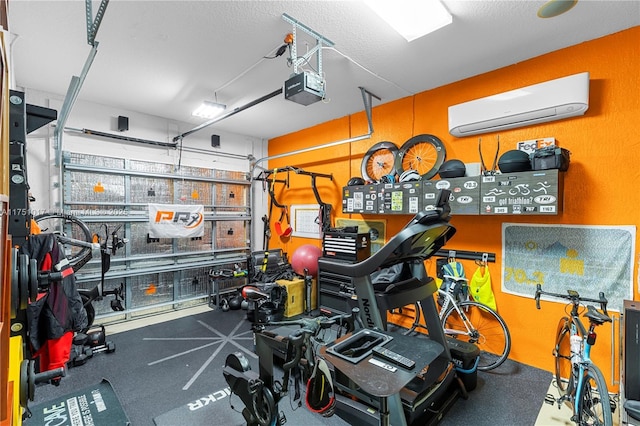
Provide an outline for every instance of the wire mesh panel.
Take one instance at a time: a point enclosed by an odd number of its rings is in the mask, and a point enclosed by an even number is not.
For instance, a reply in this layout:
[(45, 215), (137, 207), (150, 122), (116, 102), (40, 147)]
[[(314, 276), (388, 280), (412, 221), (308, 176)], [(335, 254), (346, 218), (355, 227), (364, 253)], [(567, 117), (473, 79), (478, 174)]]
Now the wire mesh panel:
[(192, 205), (197, 204), (201, 204), (207, 206), (212, 204), (212, 183), (210, 182), (193, 181), (185, 180), (177, 180), (175, 183), (175, 192), (177, 197), (180, 202)]
[(79, 153), (65, 152), (63, 155), (65, 164), (74, 164), (86, 166), (92, 166), (97, 168), (120, 169), (124, 169), (125, 165), (125, 159), (99, 156)]
[(137, 275), (129, 278), (131, 293), (131, 304), (130, 309), (140, 308), (174, 300), (174, 290), (173, 272), (162, 272), (164, 273)]
[(135, 160), (129, 160), (127, 164), (127, 169), (134, 171), (138, 171), (142, 172), (164, 174), (175, 174), (175, 166), (172, 164), (160, 163), (143, 161)]
[[(126, 247), (112, 255), (110, 269), (106, 277), (108, 283), (115, 285), (123, 281), (126, 285), (125, 316), (157, 310), (178, 301), (185, 303), (202, 296), (210, 295), (208, 270), (220, 262), (233, 261), (246, 252), (250, 237), (250, 223), (249, 210), (251, 187), (248, 172), (234, 171), (223, 171), (206, 168), (115, 158), (63, 152), (63, 210), (85, 219), (91, 232), (100, 235), (101, 241), (120, 224), (124, 224), (119, 236), (129, 239)], [(149, 237), (148, 204), (170, 204), (201, 205), (205, 207), (204, 236), (195, 238), (167, 238), (153, 239)], [(76, 273), (83, 286), (95, 284), (95, 278), (100, 276), (100, 258), (95, 258)], [(99, 302), (98, 314), (110, 312), (110, 303)], [(229, 285), (239, 285), (244, 281), (232, 279)], [(109, 278), (110, 274), (124, 277), (121, 279)]]
[(102, 173), (90, 173), (82, 171), (70, 171), (65, 178), (65, 190), (64, 199), (66, 204), (72, 204), (80, 202), (85, 203), (95, 202), (102, 203), (125, 204), (125, 176)]
[(218, 212), (233, 211), (243, 212), (248, 206), (248, 187), (237, 184), (217, 184), (215, 188), (215, 207)]
[[(174, 187), (172, 179), (168, 179), (148, 177), (132, 176), (130, 183), (131, 201), (134, 203), (146, 203), (169, 204), (174, 202)], [(136, 206), (136, 209), (144, 210), (147, 206)]]
[(215, 174), (215, 170), (207, 168), (196, 167), (188, 166), (180, 166), (178, 173), (180, 177), (213, 177)]
[(204, 222), (204, 234), (202, 237), (186, 238), (182, 238), (176, 239), (176, 253), (195, 252), (210, 252), (212, 249), (212, 232), (213, 222)]
[(247, 245), (248, 236), (247, 233), (248, 231), (247, 222), (243, 221), (219, 221), (216, 225), (216, 230), (215, 249), (244, 249)]
[(246, 172), (237, 171), (219, 170), (214, 170), (214, 177), (222, 179), (235, 180), (248, 180), (249, 176)]
[(179, 275), (179, 284), (176, 293), (176, 297), (178, 300), (206, 294), (208, 290), (209, 268), (201, 268), (198, 269), (175, 272)]
[(158, 241), (152, 240), (148, 238), (149, 230), (149, 226), (147, 222), (131, 222), (131, 235), (130, 240), (131, 254), (134, 255), (155, 254), (164, 253), (173, 253), (173, 243), (172, 239), (164, 238), (158, 239)]

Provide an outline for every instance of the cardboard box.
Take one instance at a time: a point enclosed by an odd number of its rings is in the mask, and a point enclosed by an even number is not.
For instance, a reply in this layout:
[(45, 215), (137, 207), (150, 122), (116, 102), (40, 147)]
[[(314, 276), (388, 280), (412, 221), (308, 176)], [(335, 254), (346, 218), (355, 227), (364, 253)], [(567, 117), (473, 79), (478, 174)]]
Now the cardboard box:
[[(287, 294), (287, 300), (285, 304), (284, 317), (290, 318), (304, 313), (305, 309), (305, 283), (303, 278), (300, 278), (292, 280), (277, 280), (276, 283), (281, 286), (286, 288)], [(312, 280), (311, 299), (311, 305), (310, 310), (317, 309), (317, 290), (316, 279)]]
[(436, 203), (438, 193), (442, 189), (447, 189), (451, 191), (449, 203), (452, 215), (478, 215), (480, 212), (480, 176), (474, 176), (470, 177), (465, 177), (449, 178), (436, 181), (423, 182), (423, 196), (422, 209), (428, 209)]
[(480, 215), (512, 215), (516, 214), (525, 215), (557, 215), (562, 211), (563, 193), (563, 174), (556, 169), (548, 170), (507, 173), (492, 176), (482, 176), (480, 188), (481, 198)]
[(379, 193), (380, 189), (378, 184), (370, 184), (366, 185), (350, 186), (343, 187), (343, 201), (342, 213), (366, 213), (373, 214), (378, 213), (378, 208)]

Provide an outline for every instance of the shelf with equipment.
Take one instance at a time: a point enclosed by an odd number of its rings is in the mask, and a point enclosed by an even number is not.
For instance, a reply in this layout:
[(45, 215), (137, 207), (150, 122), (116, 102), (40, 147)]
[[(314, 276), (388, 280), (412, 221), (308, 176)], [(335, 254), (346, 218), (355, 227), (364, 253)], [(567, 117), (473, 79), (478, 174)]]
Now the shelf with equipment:
[(448, 178), (449, 179), (413, 181), (401, 183), (378, 183), (344, 187), (342, 192), (343, 198), (342, 213), (381, 214), (415, 214), (419, 211), (428, 210), (433, 206), (441, 189), (451, 190), (450, 203), (452, 215), (559, 215), (563, 208), (564, 173), (556, 169), (551, 169), (480, 176)]

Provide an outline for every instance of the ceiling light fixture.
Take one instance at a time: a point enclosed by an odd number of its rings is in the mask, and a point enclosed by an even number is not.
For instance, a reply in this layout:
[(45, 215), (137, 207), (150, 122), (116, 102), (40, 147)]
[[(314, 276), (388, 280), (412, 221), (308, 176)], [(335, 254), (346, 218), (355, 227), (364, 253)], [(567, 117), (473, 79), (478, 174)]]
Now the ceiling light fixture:
[(555, 17), (568, 11), (576, 5), (577, 0), (550, 0), (540, 7), (536, 15), (541, 18), (548, 18)]
[(215, 102), (209, 101), (204, 101), (197, 109), (193, 111), (192, 115), (195, 116), (210, 119), (214, 118), (221, 114), (226, 108), (226, 105)]
[(396, 0), (392, 1), (384, 0), (365, 0), (364, 3), (368, 6), (409, 42), (435, 31), (443, 27), (452, 23), (452, 16), (439, 0)]

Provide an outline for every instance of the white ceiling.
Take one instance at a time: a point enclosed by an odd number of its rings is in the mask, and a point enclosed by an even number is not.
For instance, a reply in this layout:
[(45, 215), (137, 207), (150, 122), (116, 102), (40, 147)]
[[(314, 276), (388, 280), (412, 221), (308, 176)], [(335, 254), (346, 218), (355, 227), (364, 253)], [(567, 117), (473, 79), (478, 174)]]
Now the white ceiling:
[[(287, 60), (289, 53), (274, 59), (268, 59), (283, 43), (284, 36), (294, 28), (281, 17), (285, 13), (333, 42), (335, 50), (323, 49), (323, 70), (327, 85), (326, 101), (304, 106), (287, 100), (281, 95), (244, 110), (208, 127), (208, 132), (225, 131), (263, 138), (271, 138), (364, 110), (360, 86), (382, 99), (373, 99), (374, 106), (496, 69), (555, 50), (640, 25), (640, 1), (580, 0), (573, 9), (555, 18), (541, 19), (535, 13), (546, 1), (468, 1), (444, 0), (445, 7), (453, 14), (453, 24), (410, 43), (397, 34), (359, 1), (137, 1), (113, 0), (108, 4), (97, 35), (98, 51), (79, 94), (79, 99), (141, 112), (192, 124), (194, 128), (207, 120), (191, 117), (191, 111), (204, 99), (217, 99), (232, 111), (280, 88), (293, 71)], [(9, 29), (12, 34), (13, 75), (18, 86), (64, 95), (73, 76), (80, 76), (91, 49), (87, 41), (85, 0), (63, 1), (9, 0)], [(296, 46), (300, 56), (317, 44), (315, 40), (298, 29)], [(91, 4), (94, 16), (101, 2), (93, 0)], [(315, 55), (310, 64), (317, 65)]]

